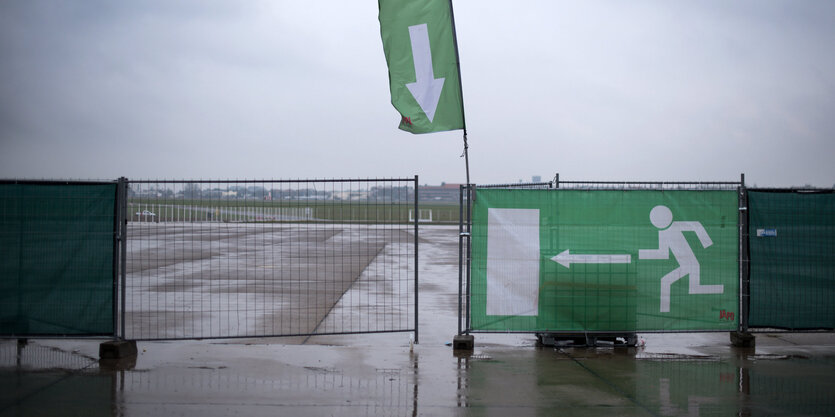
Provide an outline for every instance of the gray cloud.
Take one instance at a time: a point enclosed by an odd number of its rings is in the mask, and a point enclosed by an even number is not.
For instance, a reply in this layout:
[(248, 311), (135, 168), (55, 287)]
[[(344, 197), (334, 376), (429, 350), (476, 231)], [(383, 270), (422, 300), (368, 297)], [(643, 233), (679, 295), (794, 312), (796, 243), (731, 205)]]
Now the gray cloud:
[[(150, 178), (257, 178), (421, 176), (423, 182), (463, 182), (460, 131), (416, 136), (396, 130), (399, 118), (390, 101), (375, 2), (194, 1), (70, 2), (12, 0), (0, 3), (0, 177)], [(613, 180), (734, 180), (743, 171), (752, 184), (780, 186), (810, 184), (831, 187), (835, 181), (835, 121), (835, 27), (835, 3), (827, 1), (710, 2), (580, 2), (525, 1), (510, 3), (459, 0), (455, 2), (473, 180), (482, 183), (512, 181), (534, 175)]]

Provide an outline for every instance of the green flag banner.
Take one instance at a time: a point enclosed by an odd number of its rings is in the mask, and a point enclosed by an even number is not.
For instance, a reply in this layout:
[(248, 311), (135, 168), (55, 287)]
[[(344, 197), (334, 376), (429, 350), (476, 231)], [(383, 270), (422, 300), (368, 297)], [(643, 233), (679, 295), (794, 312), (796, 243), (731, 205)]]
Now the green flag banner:
[(502, 331), (599, 331), (732, 330), (737, 329), (739, 280), (738, 265), (738, 199), (735, 191), (613, 191), (477, 189), (473, 210), (471, 300), (471, 324), (473, 330)]
[(379, 0), (379, 16), (383, 46), (388, 66), (392, 103), (401, 115), (400, 129), (414, 133), (426, 133), (459, 129), (464, 129), (463, 107), (451, 7), (449, 0)]

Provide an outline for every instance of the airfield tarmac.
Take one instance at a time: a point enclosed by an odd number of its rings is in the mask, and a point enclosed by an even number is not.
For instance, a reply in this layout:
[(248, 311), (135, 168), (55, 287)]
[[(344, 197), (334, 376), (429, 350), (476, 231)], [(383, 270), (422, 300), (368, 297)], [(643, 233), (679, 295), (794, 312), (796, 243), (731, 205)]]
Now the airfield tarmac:
[(449, 344), (457, 329), (458, 227), (420, 226), (420, 344), (410, 346), (408, 333), (158, 342), (138, 342), (138, 358), (120, 363), (98, 362), (98, 340), (30, 340), (25, 346), (13, 340), (0, 341), (0, 415), (158, 416), (273, 415), (311, 416), (328, 415), (515, 415), (634, 415), (638, 416), (783, 415), (835, 415), (835, 338), (832, 333), (757, 334), (756, 348), (731, 348), (727, 333), (640, 334), (646, 346), (637, 348), (567, 348), (537, 347), (533, 335), (476, 335), (476, 349), (468, 354), (455, 354)]
[(126, 260), (125, 338), (130, 340), (191, 339), (395, 331), (414, 328), (414, 227), (404, 224), (354, 224), (322, 223), (132, 222), (129, 227)]

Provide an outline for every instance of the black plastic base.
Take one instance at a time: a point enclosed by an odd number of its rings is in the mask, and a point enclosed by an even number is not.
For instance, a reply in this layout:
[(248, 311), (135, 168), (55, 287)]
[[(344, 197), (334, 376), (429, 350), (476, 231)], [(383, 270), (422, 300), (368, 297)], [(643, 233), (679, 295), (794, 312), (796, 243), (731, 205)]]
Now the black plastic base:
[(637, 345), (637, 335), (634, 333), (595, 333), (591, 334), (587, 333), (536, 333), (539, 346), (568, 347), (632, 347)]

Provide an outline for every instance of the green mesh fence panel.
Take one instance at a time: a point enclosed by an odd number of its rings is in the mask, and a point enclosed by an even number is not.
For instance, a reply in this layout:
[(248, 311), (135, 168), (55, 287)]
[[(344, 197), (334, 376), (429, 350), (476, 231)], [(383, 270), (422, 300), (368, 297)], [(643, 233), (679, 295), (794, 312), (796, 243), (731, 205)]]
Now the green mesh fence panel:
[(477, 189), (473, 210), (471, 300), (471, 329), (478, 331), (617, 331), (659, 330), (731, 330), (737, 328), (739, 279), (738, 264), (738, 198), (736, 191), (617, 191)]
[(750, 326), (795, 329), (835, 328), (835, 241), (835, 193), (768, 192), (751, 190), (749, 194), (750, 293)]
[(0, 184), (0, 335), (100, 335), (113, 333), (113, 264), (115, 184)]

